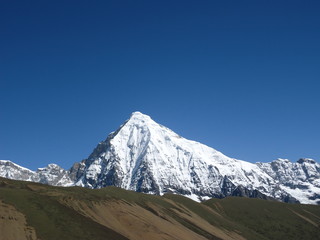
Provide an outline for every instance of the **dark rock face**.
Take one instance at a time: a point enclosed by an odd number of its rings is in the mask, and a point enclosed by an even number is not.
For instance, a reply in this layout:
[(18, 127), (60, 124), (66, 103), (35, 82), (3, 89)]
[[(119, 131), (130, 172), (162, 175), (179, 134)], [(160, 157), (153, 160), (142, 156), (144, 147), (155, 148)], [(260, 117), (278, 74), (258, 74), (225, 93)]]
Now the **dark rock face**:
[(81, 177), (85, 169), (85, 163), (83, 160), (82, 162), (74, 163), (72, 167), (69, 171), (70, 179), (71, 177), (72, 181), (75, 181)]
[(281, 200), (286, 203), (300, 203), (298, 200), (293, 197), (289, 195), (285, 195), (287, 196), (284, 196)]
[(225, 176), (224, 177), (221, 183), (221, 193), (222, 193), (221, 197), (234, 196), (233, 194), (234, 192), (237, 188), (228, 178), (229, 177)]
[(252, 198), (257, 198), (267, 200), (276, 200), (273, 198), (269, 197), (262, 193), (257, 190), (250, 190), (242, 186), (237, 186), (232, 193), (231, 196), (245, 197)]
[(316, 161), (312, 159), (304, 158), (300, 158), (297, 162), (301, 164), (305, 163), (316, 164)]

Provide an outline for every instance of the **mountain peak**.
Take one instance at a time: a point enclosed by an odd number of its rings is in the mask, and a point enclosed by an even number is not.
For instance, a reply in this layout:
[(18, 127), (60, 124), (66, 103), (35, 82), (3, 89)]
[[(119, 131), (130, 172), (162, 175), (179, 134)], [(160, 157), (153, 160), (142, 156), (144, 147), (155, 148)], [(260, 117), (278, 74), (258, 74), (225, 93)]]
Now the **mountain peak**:
[(131, 129), (130, 131), (134, 128), (138, 128), (138, 129), (142, 128), (146, 130), (147, 129), (156, 127), (160, 124), (157, 123), (149, 116), (140, 112), (136, 111), (137, 112), (133, 112), (130, 117), (121, 127), (122, 129), (123, 127)]
[(136, 111), (132, 112), (131, 116), (137, 116), (142, 115), (143, 116), (147, 116), (147, 115), (142, 113), (139, 111)]
[(142, 121), (143, 120), (151, 120), (151, 117), (138, 111), (136, 111), (132, 113), (130, 119), (131, 121), (131, 119), (134, 120)]

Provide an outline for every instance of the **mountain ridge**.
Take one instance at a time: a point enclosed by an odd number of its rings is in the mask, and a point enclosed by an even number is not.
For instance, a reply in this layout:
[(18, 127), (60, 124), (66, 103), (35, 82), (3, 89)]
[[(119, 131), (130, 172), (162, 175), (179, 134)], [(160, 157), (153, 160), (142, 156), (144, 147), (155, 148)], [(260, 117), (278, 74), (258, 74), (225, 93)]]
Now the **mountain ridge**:
[[(288, 160), (280, 159), (267, 163), (252, 163), (228, 157), (219, 151), (198, 142), (185, 139), (168, 128), (153, 121), (150, 116), (137, 112), (133, 112), (130, 118), (123, 123), (117, 130), (109, 134), (105, 141), (100, 142), (87, 159), (74, 164), (68, 172), (54, 164), (27, 174), (26, 169), (20, 169), (25, 174), (20, 180), (35, 181), (53, 185), (70, 186), (74, 185), (92, 188), (100, 188), (111, 185), (134, 191), (160, 195), (167, 193), (173, 193), (183, 195), (198, 201), (202, 201), (214, 197), (222, 198), (228, 196), (236, 196), (257, 197), (265, 199), (276, 199), (281, 201), (317, 204), (320, 199), (320, 165), (311, 159), (301, 159), (296, 163), (292, 163)], [(8, 170), (11, 165), (7, 163), (7, 172), (3, 166), (5, 162), (0, 162), (0, 175), (15, 179), (19, 178), (16, 165), (14, 174)]]

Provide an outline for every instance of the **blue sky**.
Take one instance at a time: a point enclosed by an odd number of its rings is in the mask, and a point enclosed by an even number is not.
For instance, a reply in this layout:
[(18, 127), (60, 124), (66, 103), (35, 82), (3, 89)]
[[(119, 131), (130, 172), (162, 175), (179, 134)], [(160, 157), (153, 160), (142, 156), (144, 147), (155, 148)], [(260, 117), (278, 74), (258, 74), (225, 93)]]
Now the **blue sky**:
[(320, 1), (80, 1), (7, 1), (1, 3), (0, 18), (0, 159), (8, 159), (33, 170), (53, 162), (67, 168), (88, 156), (99, 141), (104, 140), (110, 132), (115, 130), (135, 111), (141, 111), (186, 138), (202, 142), (232, 157), (253, 162), (274, 160), (279, 157), (295, 161), (301, 157), (310, 157), (319, 161), (320, 111)]

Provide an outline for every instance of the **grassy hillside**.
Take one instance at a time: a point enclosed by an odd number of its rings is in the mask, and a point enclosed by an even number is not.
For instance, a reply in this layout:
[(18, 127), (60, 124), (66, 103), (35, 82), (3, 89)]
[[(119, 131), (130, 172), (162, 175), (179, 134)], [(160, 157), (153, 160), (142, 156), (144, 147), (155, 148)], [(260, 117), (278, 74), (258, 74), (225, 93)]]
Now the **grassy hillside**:
[(245, 226), (269, 239), (295, 239), (299, 240), (304, 239), (320, 239), (320, 206), (296, 204), (288, 204), (280, 202), (266, 201), (259, 199), (252, 199), (231, 197), (224, 199), (211, 199), (203, 204), (217, 211), (222, 215), (231, 220)]
[[(59, 196), (63, 195), (67, 189), (56, 189), (38, 184), (5, 180), (2, 180), (0, 191), (0, 200), (5, 203), (13, 206), (18, 211), (26, 216), (27, 224), (35, 229), (38, 238), (42, 240), (59, 239), (65, 239), (69, 240), (78, 239), (127, 239), (114, 231), (91, 220), (83, 216), (77, 212), (62, 204), (58, 200)], [(5, 236), (0, 236), (5, 240), (9, 239)]]
[(54, 187), (35, 183), (16, 181), (0, 178), (0, 240), (23, 239), (39, 239), (43, 240), (66, 239), (111, 239), (120, 240), (124, 239), (137, 240), (164, 240), (231, 239), (245, 239), (260, 240), (275, 239), (317, 239), (320, 233), (320, 206), (292, 205), (276, 202), (271, 202), (262, 200), (241, 198), (213, 199), (201, 204), (184, 197), (176, 195), (166, 195), (162, 197), (143, 194), (112, 187), (96, 190), (75, 187), (69, 188)]

